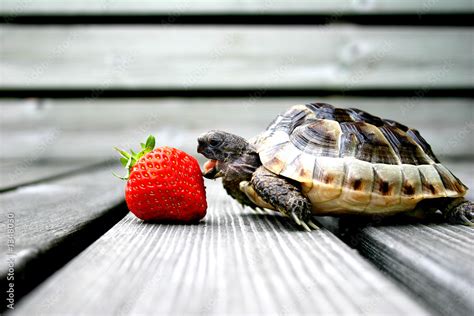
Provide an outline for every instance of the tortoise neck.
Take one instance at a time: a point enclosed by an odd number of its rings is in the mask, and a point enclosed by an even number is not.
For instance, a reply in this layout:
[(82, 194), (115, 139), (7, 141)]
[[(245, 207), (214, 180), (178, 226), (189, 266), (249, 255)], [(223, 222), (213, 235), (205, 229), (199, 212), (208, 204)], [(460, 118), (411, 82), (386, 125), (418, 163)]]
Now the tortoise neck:
[(236, 175), (240, 175), (239, 178), (242, 177), (242, 181), (249, 180), (254, 171), (258, 168), (261, 164), (259, 156), (255, 150), (250, 146), (242, 155), (241, 155), (233, 159), (227, 165), (228, 172)]
[(240, 189), (240, 183), (243, 181), (250, 181), (254, 172), (261, 164), (259, 156), (257, 152), (254, 150), (251, 144), (249, 149), (241, 155), (230, 161), (220, 163), (222, 166), (223, 174), (222, 183), (228, 194), (241, 203), (241, 204), (246, 205), (253, 206), (253, 204)]

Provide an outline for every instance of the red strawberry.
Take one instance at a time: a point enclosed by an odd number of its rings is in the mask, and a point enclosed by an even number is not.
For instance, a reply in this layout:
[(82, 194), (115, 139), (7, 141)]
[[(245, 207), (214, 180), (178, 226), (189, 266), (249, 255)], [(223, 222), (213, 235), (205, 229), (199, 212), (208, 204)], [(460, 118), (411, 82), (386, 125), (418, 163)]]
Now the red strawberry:
[(141, 143), (142, 151), (138, 153), (129, 153), (116, 148), (122, 155), (121, 162), (128, 171), (127, 177), (121, 179), (127, 179), (125, 195), (126, 202), (129, 210), (142, 220), (185, 222), (196, 222), (206, 215), (207, 204), (203, 177), (197, 159), (178, 149), (169, 147), (159, 147), (154, 150), (155, 142), (154, 136), (149, 136), (145, 144)]

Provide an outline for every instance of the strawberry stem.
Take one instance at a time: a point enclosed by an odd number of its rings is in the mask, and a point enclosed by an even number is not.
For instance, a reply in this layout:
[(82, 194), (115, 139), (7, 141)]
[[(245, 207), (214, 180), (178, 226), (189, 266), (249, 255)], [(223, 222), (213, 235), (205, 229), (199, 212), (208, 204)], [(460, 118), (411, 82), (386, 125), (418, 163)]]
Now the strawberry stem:
[(113, 173), (115, 176), (123, 180), (128, 180), (131, 171), (133, 167), (140, 158), (153, 150), (155, 146), (155, 136), (149, 135), (145, 143), (140, 143), (142, 151), (136, 153), (130, 148), (130, 153), (116, 147), (113, 148), (123, 156), (119, 159), (121, 163), (127, 171), (126, 175), (123, 177), (117, 175), (117, 174)]

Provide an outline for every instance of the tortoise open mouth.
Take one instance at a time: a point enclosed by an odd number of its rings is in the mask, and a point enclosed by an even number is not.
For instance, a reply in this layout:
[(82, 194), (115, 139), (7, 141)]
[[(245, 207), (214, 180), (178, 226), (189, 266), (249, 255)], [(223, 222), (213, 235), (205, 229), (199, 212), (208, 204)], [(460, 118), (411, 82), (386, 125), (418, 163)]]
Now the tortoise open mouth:
[(203, 167), (203, 176), (206, 178), (210, 179), (214, 179), (217, 173), (218, 173), (217, 164), (217, 160), (211, 160), (213, 159), (206, 161)]

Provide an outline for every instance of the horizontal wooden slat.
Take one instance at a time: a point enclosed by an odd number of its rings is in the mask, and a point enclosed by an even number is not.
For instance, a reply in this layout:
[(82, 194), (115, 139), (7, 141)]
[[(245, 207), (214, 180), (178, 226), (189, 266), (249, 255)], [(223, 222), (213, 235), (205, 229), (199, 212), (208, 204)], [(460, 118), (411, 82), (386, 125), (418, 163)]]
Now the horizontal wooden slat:
[[(124, 183), (111, 175), (111, 167), (104, 166), (100, 168), (92, 168), (83, 173), (60, 179), (53, 180), (23, 187), (18, 189), (0, 194), (0, 224), (4, 229), (4, 233), (0, 235), (0, 269), (1, 289), (7, 291), (7, 285), (12, 279), (7, 279), (9, 268), (13, 269), (13, 280), (16, 299), (47, 274), (50, 269), (56, 268), (68, 254), (72, 254), (86, 242), (104, 231), (124, 215), (124, 209), (115, 208), (123, 202)], [(14, 262), (12, 267), (10, 258)]]
[(58, 177), (73, 173), (85, 168), (96, 166), (101, 161), (95, 160), (76, 160), (72, 159), (62, 160), (38, 160), (34, 157), (22, 157), (22, 159), (6, 160), (0, 160), (0, 191), (10, 190), (17, 187), (38, 182), (44, 180)]
[(334, 0), (330, 1), (316, 0), (299, 0), (295, 1), (283, 0), (270, 1), (266, 0), (234, 0), (220, 1), (214, 0), (210, 1), (206, 0), (190, 1), (185, 0), (173, 1), (123, 1), (98, 0), (94, 1), (74, 0), (64, 1), (40, 0), (31, 1), (11, 0), (3, 0), (0, 4), (0, 13), (16, 15), (33, 14), (76, 14), (81, 13), (104, 14), (148, 14), (152, 13), (159, 14), (172, 14), (207, 13), (225, 14), (254, 13), (320, 13), (331, 14), (343, 12), (348, 13), (391, 13), (406, 12), (419, 14), (438, 12), (459, 12), (472, 11), (472, 3), (468, 0), (432, 1), (421, 0), (403, 1), (393, 1), (373, 0), (369, 1), (359, 0)]
[(0, 89), (91, 89), (100, 95), (100, 91), (111, 89), (176, 89), (186, 91), (192, 89), (333, 89), (342, 93), (355, 89), (384, 89), (395, 88), (420, 89), (421, 96), (433, 88), (468, 88), (474, 86), (472, 76), (474, 65), (472, 54), (473, 33), (470, 28), (408, 28), (337, 26), (319, 27), (249, 27), (225, 26), (217, 28), (209, 26), (54, 26), (44, 27), (7, 25), (0, 28), (0, 73)]
[(82, 253), (35, 290), (18, 305), (13, 315), (42, 314), (98, 314), (102, 315), (161, 314), (169, 315), (204, 314), (224, 315), (231, 314), (312, 314), (363, 315), (398, 314), (421, 315), (427, 312), (333, 235), (324, 229), (308, 233), (297, 230), (286, 218), (265, 214), (257, 214), (248, 209), (243, 210), (226, 195), (220, 184), (207, 182), (209, 211), (205, 221), (197, 225), (172, 225), (145, 223), (130, 215), (126, 217)]
[(406, 98), (322, 98), (318, 97), (298, 98), (261, 98), (257, 95), (246, 98), (218, 98), (214, 99), (204, 98), (121, 99), (37, 100), (0, 100), (1, 113), (0, 120), (0, 157), (23, 160), (46, 158), (117, 158), (112, 146), (135, 147), (150, 134), (156, 134), (159, 143), (176, 146), (196, 155), (196, 139), (199, 134), (211, 129), (223, 129), (250, 138), (263, 131), (276, 115), (287, 109), (291, 105), (312, 102), (325, 102), (338, 106), (360, 108), (376, 115), (396, 120), (409, 126), (419, 129), (422, 135), (432, 146), (435, 153), (443, 160), (452, 157), (473, 157), (474, 139), (468, 136), (472, 133), (474, 117), (474, 104), (472, 99), (434, 99), (418, 97)]
[(442, 315), (474, 315), (474, 269), (472, 264), (474, 260), (474, 229), (464, 226), (438, 225), (410, 225), (406, 226), (368, 227), (357, 231), (350, 239), (361, 252), (371, 260), (381, 269), (399, 281)]

